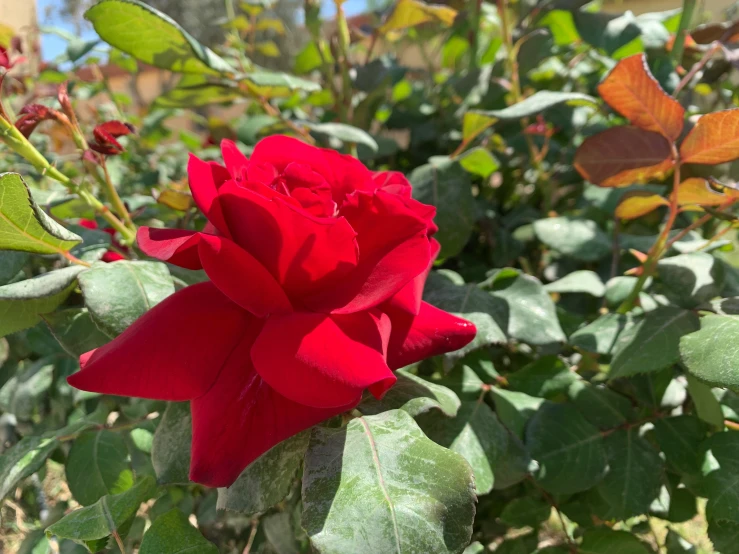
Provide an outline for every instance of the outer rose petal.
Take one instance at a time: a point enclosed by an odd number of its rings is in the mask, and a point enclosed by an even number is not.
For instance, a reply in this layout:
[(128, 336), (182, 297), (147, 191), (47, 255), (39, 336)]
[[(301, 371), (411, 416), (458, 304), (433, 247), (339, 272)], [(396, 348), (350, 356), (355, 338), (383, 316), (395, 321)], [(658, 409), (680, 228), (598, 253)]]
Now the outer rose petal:
[(230, 301), (211, 283), (200, 283), (182, 289), (147, 312), (117, 338), (104, 346), (83, 355), (80, 360), (82, 369), (68, 378), (69, 384), (79, 389), (108, 394), (174, 401), (189, 400), (205, 393), (210, 388), (233, 349), (239, 344), (253, 317)]
[(169, 262), (184, 268), (196, 270), (202, 268), (198, 252), (198, 245), (200, 238), (200, 233), (186, 230), (174, 229), (161, 229), (146, 227), (140, 227), (137, 232), (137, 243), (144, 253), (160, 260)]
[(199, 251), (204, 270), (219, 290), (237, 304), (257, 317), (266, 317), (273, 313), (285, 313), (293, 311), (290, 303), (282, 288), (264, 266), (252, 256), (229, 239), (210, 235), (201, 235)]
[(329, 316), (304, 312), (269, 318), (251, 350), (251, 356), (255, 369), (265, 381), (286, 398), (305, 405), (321, 408), (329, 408), (351, 404), (359, 400), (364, 389), (369, 387), (372, 393), (379, 397), (397, 381), (384, 360), (389, 328), (387, 317), (378, 318), (366, 312), (342, 316)]
[(219, 189), (231, 176), (226, 168), (214, 162), (206, 162), (190, 153), (187, 169), (190, 189), (194, 200), (199, 209), (220, 232), (228, 236), (228, 229), (226, 225), (218, 203), (214, 202), (218, 194)]
[(324, 177), (331, 186), (334, 200), (340, 206), (345, 197), (356, 190), (373, 191), (376, 187), (372, 180), (372, 173), (358, 160), (350, 156), (340, 154), (332, 150), (314, 147), (293, 138), (277, 135), (265, 138), (258, 142), (253, 151), (251, 158), (251, 163), (271, 164), (281, 173), (288, 164), (295, 162), (307, 165), (314, 171)]
[(223, 159), (227, 169), (233, 179), (238, 180), (242, 178), (248, 165), (248, 160), (233, 141), (224, 138), (221, 143), (221, 150)]
[(253, 333), (249, 333), (234, 351), (212, 388), (204, 395), (191, 401), (193, 424), (192, 459), (190, 473), (190, 480), (214, 487), (223, 487), (232, 484), (244, 468), (278, 443), (329, 418), (356, 407), (358, 400), (348, 405), (327, 409), (312, 408), (290, 401), (279, 394), (262, 379), (252, 366), (249, 355), (253, 340)]
[(344, 218), (317, 218), (277, 197), (271, 200), (229, 181), (221, 190), (219, 200), (231, 230), (234, 241), (261, 262), (277, 280), (291, 297), (299, 297), (311, 291), (326, 287), (348, 273), (357, 264), (357, 249), (354, 230)]
[(422, 295), (426, 280), (435, 260), (440, 252), (440, 243), (434, 239), (430, 239), (430, 259), (426, 270), (417, 276), (389, 300), (388, 303), (392, 307), (403, 310), (411, 314), (416, 315), (419, 313), (422, 301)]
[(473, 340), (477, 331), (475, 326), (470, 322), (452, 315), (431, 305), (426, 302), (422, 302), (419, 314), (415, 316), (399, 310), (388, 310), (392, 325), (392, 332), (388, 349), (388, 364), (391, 368), (396, 369), (422, 360), (429, 357), (457, 350)]

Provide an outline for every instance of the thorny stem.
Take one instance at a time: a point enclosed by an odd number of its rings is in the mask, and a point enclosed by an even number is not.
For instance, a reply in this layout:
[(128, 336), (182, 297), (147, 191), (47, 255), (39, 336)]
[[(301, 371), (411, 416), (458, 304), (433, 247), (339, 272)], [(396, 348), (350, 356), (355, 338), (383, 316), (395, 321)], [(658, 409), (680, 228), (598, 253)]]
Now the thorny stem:
[(126, 550), (122, 540), (120, 536), (117, 531), (112, 531), (112, 535), (114, 538), (121, 553), (122, 554), (126, 554)]
[(87, 267), (91, 267), (91, 264), (80, 259), (70, 253), (66, 251), (61, 251), (60, 254), (65, 258), (74, 264), (83, 266)]
[(250, 534), (245, 547), (242, 554), (249, 554), (255, 538), (258, 527), (258, 520), (253, 519), (251, 523), (251, 529)]

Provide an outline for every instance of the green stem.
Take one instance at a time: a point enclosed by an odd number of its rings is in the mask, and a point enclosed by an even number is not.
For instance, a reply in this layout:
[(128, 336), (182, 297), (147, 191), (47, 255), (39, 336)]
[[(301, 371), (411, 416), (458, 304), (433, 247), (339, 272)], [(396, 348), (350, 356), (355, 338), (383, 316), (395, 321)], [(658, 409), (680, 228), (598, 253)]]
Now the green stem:
[(348, 123), (349, 115), (349, 110), (352, 98), (352, 87), (350, 75), (349, 45), (350, 41), (348, 25), (343, 8), (343, 0), (334, 0), (336, 11), (336, 16), (339, 60), (340, 64), (342, 83), (342, 98), (340, 114), (342, 122)]
[(136, 228), (127, 209), (118, 192), (113, 184), (108, 171), (106, 162), (104, 157), (100, 155), (100, 164), (103, 170), (105, 188), (106, 194), (114, 209), (117, 216), (123, 220), (127, 227), (134, 231)]
[(697, 0), (683, 0), (683, 7), (680, 21), (672, 51), (672, 56), (676, 64), (680, 65), (682, 59), (686, 37), (690, 26), (697, 3)]
[(477, 66), (477, 56), (479, 44), (479, 38), (480, 24), (482, 5), (482, 0), (470, 0), (472, 7), (471, 11), (472, 15), (472, 25), (470, 33), (470, 68), (474, 70)]

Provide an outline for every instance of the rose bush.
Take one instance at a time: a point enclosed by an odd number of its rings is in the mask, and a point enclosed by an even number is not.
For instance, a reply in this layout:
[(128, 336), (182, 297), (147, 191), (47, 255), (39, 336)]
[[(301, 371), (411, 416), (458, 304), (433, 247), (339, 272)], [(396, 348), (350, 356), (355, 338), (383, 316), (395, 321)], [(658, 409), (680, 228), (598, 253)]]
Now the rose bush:
[(231, 140), (221, 143), (225, 166), (191, 156), (187, 171), (193, 198), (210, 223), (200, 232), (141, 227), (137, 241), (146, 254), (191, 269), (203, 268), (212, 281), (184, 288), (145, 314), (114, 341), (80, 357), (81, 370), (67, 379), (72, 386), (92, 392), (174, 401), (191, 400), (193, 423), (191, 480), (215, 487), (230, 485), (246, 466), (279, 442), (315, 424), (356, 407), (366, 389), (379, 400), (397, 379), (391, 370), (465, 346), (475, 337), (475, 326), (421, 300), (425, 279), (439, 251), (433, 220), (435, 209), (412, 199), (410, 183), (398, 172), (371, 172), (355, 158), (305, 144), (294, 138), (275, 136), (260, 141), (248, 160)]

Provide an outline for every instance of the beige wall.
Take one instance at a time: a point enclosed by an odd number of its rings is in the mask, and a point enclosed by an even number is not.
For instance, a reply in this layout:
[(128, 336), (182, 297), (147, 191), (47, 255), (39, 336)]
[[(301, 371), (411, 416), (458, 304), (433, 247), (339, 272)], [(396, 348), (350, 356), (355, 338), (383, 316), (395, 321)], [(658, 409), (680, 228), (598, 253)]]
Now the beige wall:
[[(630, 10), (636, 14), (650, 12), (663, 11), (678, 8), (682, 6), (682, 0), (607, 0), (604, 4), (604, 9), (614, 12), (621, 12)], [(722, 18), (724, 10), (735, 2), (734, 0), (702, 0), (699, 4), (699, 11), (705, 11), (709, 12), (714, 20), (718, 20)]]
[(25, 69), (33, 72), (36, 68), (39, 60), (40, 47), (39, 47), (37, 31), (37, 13), (36, 0), (0, 0), (0, 24), (11, 28), (16, 34), (21, 35), (24, 39), (24, 55), (28, 61), (28, 65)]

